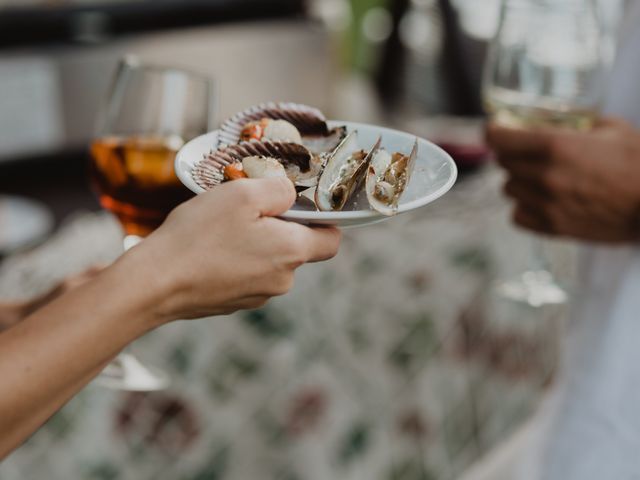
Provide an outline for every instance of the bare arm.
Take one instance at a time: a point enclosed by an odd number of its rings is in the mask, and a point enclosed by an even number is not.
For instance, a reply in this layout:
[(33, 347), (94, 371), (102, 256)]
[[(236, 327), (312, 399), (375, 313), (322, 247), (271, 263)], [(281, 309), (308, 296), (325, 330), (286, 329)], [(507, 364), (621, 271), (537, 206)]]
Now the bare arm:
[(144, 269), (134, 264), (137, 258), (125, 258), (90, 282), (64, 295), (28, 317), (22, 322), (0, 335), (0, 417), (0, 459), (19, 444), (99, 372), (127, 344), (159, 323), (150, 306), (156, 294), (144, 289)]
[(291, 287), (295, 269), (306, 262), (331, 258), (337, 251), (340, 235), (336, 229), (312, 229), (272, 218), (289, 208), (296, 196), (292, 186), (286, 179), (236, 181), (196, 198), (175, 210), (159, 230), (89, 282), (67, 293), (0, 334), (0, 460), (15, 448), (103, 368), (105, 364), (129, 343), (149, 330), (175, 319), (230, 313), (236, 310), (261, 306), (271, 297), (286, 293)]

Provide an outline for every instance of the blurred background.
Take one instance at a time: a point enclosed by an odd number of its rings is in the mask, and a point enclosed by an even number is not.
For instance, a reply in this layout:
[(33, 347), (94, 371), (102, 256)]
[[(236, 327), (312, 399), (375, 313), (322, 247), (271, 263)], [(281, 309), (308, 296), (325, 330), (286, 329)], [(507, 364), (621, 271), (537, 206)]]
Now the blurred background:
[[(431, 208), (369, 229), (345, 232), (345, 246), (338, 261), (301, 270), (295, 291), (261, 311), (242, 313), (226, 319), (171, 325), (140, 340), (136, 348), (144, 358), (171, 372), (173, 383), (167, 391), (147, 394), (117, 393), (92, 384), (0, 467), (0, 479), (319, 479), (371, 479), (426, 480), (459, 478), (502, 443), (527, 420), (553, 383), (565, 310), (563, 306), (538, 309), (497, 300), (488, 286), (497, 278), (520, 271), (531, 251), (526, 236), (509, 226), (509, 205), (500, 195), (502, 178), (482, 141), (483, 112), (480, 91), (484, 54), (498, 24), (499, 0), (0, 0), (0, 298), (24, 298), (43, 292), (64, 277), (97, 262), (107, 262), (119, 255), (120, 227), (101, 209), (87, 181), (88, 151), (118, 60), (132, 54), (144, 62), (181, 67), (216, 79), (215, 122), (256, 103), (273, 100), (297, 101), (321, 108), (327, 117), (393, 126), (436, 141), (453, 155), (463, 175), (452, 193)], [(556, 242), (547, 246), (560, 279), (572, 283), (574, 247)], [(602, 2), (612, 42), (618, 15), (618, 2)]]
[[(469, 0), (274, 0), (267, 2), (258, 0), (110, 1), (87, 0), (65, 1), (0, 1), (0, 82), (0, 187), (4, 192), (21, 191), (49, 203), (58, 221), (79, 205), (92, 205), (82, 170), (90, 138), (94, 134), (99, 107), (104, 101), (118, 60), (126, 54), (136, 54), (144, 61), (192, 69), (212, 76), (218, 81), (217, 120), (264, 99), (289, 99), (319, 106), (331, 118), (376, 121), (392, 124), (415, 124), (422, 134), (436, 130), (432, 135), (446, 137), (434, 115), (477, 117), (483, 113), (480, 98), (481, 70), (487, 43), (496, 30), (499, 0), (476, 2)], [(35, 177), (29, 174), (36, 163), (43, 174)], [(613, 12), (616, 0), (607, 3)]]

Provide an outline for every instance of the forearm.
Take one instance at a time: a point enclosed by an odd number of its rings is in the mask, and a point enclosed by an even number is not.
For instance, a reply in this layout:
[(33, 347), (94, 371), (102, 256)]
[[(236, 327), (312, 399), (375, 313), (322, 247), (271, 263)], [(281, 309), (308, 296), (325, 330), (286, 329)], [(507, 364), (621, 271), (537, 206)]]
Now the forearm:
[(135, 260), (123, 259), (88, 283), (59, 298), (0, 335), (0, 439), (0, 459), (6, 455), (26, 438), (100, 371), (104, 365), (129, 343), (160, 323), (154, 316), (154, 304), (162, 293), (147, 284), (144, 268), (138, 268)]
[(25, 316), (23, 304), (18, 302), (12, 303), (0, 303), (0, 332), (11, 327), (19, 322)]

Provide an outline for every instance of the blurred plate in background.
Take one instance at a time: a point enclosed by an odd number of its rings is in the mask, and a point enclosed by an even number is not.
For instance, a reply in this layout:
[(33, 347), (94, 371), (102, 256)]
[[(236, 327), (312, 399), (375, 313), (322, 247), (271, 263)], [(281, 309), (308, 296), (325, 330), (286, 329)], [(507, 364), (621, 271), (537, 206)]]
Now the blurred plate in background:
[(43, 205), (27, 198), (11, 196), (0, 196), (0, 254), (4, 254), (33, 245), (44, 238), (52, 229), (54, 222), (52, 213)]

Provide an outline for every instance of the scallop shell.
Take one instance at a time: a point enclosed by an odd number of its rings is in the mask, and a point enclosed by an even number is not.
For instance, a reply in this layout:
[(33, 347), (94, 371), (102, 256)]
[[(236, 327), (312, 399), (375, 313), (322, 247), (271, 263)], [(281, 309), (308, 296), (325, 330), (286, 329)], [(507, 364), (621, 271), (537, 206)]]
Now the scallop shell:
[(240, 141), (240, 134), (247, 123), (267, 118), (287, 121), (296, 127), (302, 136), (304, 145), (315, 154), (334, 150), (346, 136), (346, 127), (340, 127), (329, 129), (324, 114), (318, 109), (306, 105), (288, 102), (269, 102), (251, 107), (235, 115), (224, 122), (219, 129), (219, 145), (234, 145)]
[(280, 161), (284, 166), (295, 165), (304, 173), (310, 171), (311, 167), (312, 154), (303, 146), (295, 143), (283, 142), (262, 142), (252, 141), (223, 147), (208, 154), (199, 162), (195, 166), (192, 172), (192, 177), (199, 186), (207, 190), (213, 188), (224, 181), (224, 168), (228, 165), (240, 161), (244, 158), (251, 156), (261, 156), (274, 158)]

